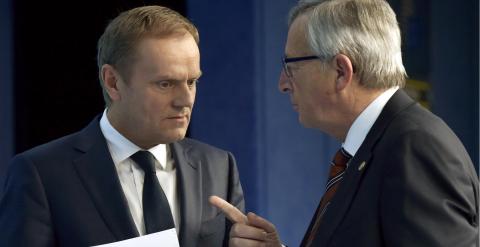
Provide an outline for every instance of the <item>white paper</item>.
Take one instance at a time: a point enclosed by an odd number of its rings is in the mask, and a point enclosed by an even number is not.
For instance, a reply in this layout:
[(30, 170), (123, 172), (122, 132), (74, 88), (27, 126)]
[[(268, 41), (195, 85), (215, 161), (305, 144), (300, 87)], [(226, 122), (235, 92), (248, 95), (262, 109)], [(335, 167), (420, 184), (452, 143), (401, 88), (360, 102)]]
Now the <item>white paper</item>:
[(139, 237), (121, 241), (102, 245), (92, 246), (93, 247), (136, 247), (140, 246), (145, 247), (160, 247), (158, 246), (167, 247), (179, 247), (179, 244), (177, 234), (175, 228), (171, 229), (146, 235)]

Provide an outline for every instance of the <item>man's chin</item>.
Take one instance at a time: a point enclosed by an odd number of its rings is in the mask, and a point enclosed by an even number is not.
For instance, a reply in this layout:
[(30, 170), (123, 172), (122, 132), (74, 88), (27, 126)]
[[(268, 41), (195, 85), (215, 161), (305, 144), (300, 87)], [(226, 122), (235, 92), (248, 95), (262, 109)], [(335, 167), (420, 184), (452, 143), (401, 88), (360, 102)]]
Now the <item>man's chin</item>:
[(181, 129), (183, 130), (178, 129), (174, 131), (173, 131), (166, 136), (164, 136), (164, 139), (169, 142), (166, 143), (170, 143), (179, 141), (185, 138), (186, 134), (186, 129)]
[(308, 120), (301, 117), (301, 115), (299, 115), (299, 119), (298, 117), (299, 122), (303, 127), (308, 128), (315, 128), (314, 124), (312, 124), (312, 122)]

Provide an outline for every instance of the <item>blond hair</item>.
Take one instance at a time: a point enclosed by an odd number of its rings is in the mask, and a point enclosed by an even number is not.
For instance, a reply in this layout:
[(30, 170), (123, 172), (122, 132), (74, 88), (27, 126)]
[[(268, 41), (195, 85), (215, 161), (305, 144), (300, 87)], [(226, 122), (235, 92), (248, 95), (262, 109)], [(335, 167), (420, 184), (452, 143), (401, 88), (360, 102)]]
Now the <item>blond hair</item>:
[(110, 98), (103, 85), (104, 84), (101, 73), (102, 65), (107, 64), (114, 66), (123, 77), (128, 77), (130, 72), (128, 67), (132, 62), (136, 47), (143, 38), (152, 37), (162, 38), (177, 34), (190, 33), (198, 45), (199, 39), (198, 29), (187, 19), (175, 11), (165, 7), (159, 6), (146, 6), (136, 8), (123, 12), (109, 23), (101, 37), (99, 38), (97, 46), (98, 51), (97, 60), (99, 71), (100, 83), (102, 87), (104, 99), (107, 106), (109, 106), (111, 102)]

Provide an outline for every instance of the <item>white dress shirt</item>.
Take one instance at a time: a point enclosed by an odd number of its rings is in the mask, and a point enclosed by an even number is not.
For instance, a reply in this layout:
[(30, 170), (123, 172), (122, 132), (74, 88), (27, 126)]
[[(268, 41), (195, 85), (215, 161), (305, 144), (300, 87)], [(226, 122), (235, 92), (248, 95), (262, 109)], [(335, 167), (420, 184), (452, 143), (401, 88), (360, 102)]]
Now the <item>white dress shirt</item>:
[[(144, 171), (129, 157), (142, 149), (133, 143), (116, 130), (110, 123), (106, 114), (106, 108), (100, 121), (100, 128), (105, 138), (117, 172), (123, 191), (128, 202), (129, 209), (137, 229), (140, 235), (145, 235), (145, 225), (143, 215), (142, 197), (144, 178)], [(179, 205), (177, 193), (177, 179), (175, 165), (168, 146), (164, 144), (160, 144), (147, 150), (156, 158), (156, 174), (160, 184), (168, 200), (169, 205), (171, 209), (174, 222), (177, 233), (179, 232), (180, 215), (179, 210)]]
[(355, 120), (349, 130), (346, 137), (345, 142), (341, 145), (348, 153), (354, 156), (362, 144), (371, 128), (379, 116), (384, 107), (393, 95), (399, 88), (398, 86), (389, 89), (384, 92), (380, 95), (365, 108), (362, 112)]

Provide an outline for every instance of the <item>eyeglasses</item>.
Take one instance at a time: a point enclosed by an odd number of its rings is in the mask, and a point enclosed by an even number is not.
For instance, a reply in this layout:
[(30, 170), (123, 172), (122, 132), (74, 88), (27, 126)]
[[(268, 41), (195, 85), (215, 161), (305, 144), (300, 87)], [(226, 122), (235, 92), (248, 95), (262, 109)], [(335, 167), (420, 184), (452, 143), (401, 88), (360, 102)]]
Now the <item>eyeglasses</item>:
[(286, 58), (288, 57), (283, 57), (282, 62), (284, 71), (287, 76), (287, 77), (292, 78), (293, 75), (289, 67), (288, 68), (288, 63), (303, 61), (310, 60), (318, 59), (321, 57), (315, 56), (302, 56), (300, 57), (294, 57)]

